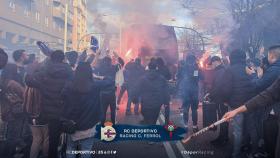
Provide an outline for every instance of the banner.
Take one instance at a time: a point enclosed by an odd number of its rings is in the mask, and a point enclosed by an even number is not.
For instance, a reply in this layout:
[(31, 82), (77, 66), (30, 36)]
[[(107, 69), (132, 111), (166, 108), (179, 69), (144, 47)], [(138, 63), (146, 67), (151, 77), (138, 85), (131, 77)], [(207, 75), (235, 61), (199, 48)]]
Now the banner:
[(106, 142), (119, 141), (137, 140), (142, 141), (151, 141), (155, 142), (170, 141), (182, 140), (185, 137), (183, 137), (186, 132), (185, 128), (179, 127), (174, 126), (176, 125), (170, 124), (165, 126), (157, 125), (142, 126), (130, 125), (123, 125), (119, 124), (117, 125), (108, 125), (104, 126), (98, 125), (96, 127), (97, 134), (96, 132), (95, 138)]

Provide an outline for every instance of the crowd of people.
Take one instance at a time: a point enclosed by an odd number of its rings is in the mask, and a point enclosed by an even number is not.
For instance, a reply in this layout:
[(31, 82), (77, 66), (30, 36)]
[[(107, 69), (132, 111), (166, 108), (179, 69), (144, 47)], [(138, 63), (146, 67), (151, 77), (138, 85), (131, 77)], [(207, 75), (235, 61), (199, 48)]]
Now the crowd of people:
[[(29, 54), (24, 50), (17, 50), (12, 53), (14, 63), (8, 63), (2, 66), (1, 79), (1, 118), (5, 125), (4, 133), (0, 134), (7, 143), (1, 147), (1, 155), (8, 158), (17, 155), (24, 157), (37, 158), (37, 156), (54, 158), (59, 156), (62, 152), (57, 149), (63, 150), (64, 146), (60, 146), (62, 137), (67, 142), (67, 150), (91, 150), (93, 143), (95, 131), (95, 127), (99, 122), (102, 126), (108, 120), (114, 124), (116, 123), (116, 113), (120, 97), (126, 89), (128, 93), (128, 100), (126, 110), (126, 115), (131, 115), (131, 103), (135, 104), (134, 111), (137, 116), (140, 112), (143, 116), (142, 124), (154, 124), (156, 123), (161, 105), (169, 105), (168, 85), (166, 81), (170, 78), (170, 74), (162, 58), (152, 58), (146, 69), (141, 63), (140, 57), (132, 60), (125, 65), (124, 60), (113, 51), (113, 55), (106, 55), (101, 58), (102, 53), (90, 49), (80, 54), (74, 51), (64, 53), (63, 51), (57, 50), (51, 52), (43, 61), (39, 62), (34, 56)], [(116, 99), (117, 82), (123, 82), (120, 95)], [(123, 75), (123, 81), (118, 81), (118, 75)], [(111, 118), (106, 118), (109, 106)], [(67, 157), (75, 157), (75, 155), (68, 154)], [(67, 138), (63, 137), (63, 133), (67, 133)], [(0, 54), (6, 54), (2, 49)], [(158, 75), (162, 73), (164, 76)]]
[[(66, 52), (59, 50), (52, 51), (43, 61), (39, 62), (34, 54), (29, 54), (24, 50), (17, 50), (12, 53), (13, 63), (7, 63), (7, 54), (1, 49), (0, 65), (2, 69), (0, 82), (1, 90), (1, 119), (4, 133), (0, 138), (7, 143), (0, 145), (0, 155), (8, 158), (17, 155), (27, 158), (34, 158), (43, 157), (56, 158), (62, 153), (58, 151), (61, 139), (67, 142), (67, 146), (61, 146), (60, 151), (67, 147), (67, 150), (91, 150), (94, 141), (95, 127), (99, 122), (102, 126), (109, 119), (113, 124), (117, 124), (116, 113), (126, 90), (128, 95), (125, 115), (142, 114), (143, 119), (140, 123), (146, 125), (156, 124), (161, 108), (164, 107), (165, 123), (169, 123), (170, 103), (173, 98), (169, 81), (176, 77), (177, 93), (182, 101), (182, 109), (184, 126), (188, 131), (199, 132), (198, 121), (198, 110), (200, 101), (205, 101), (213, 103), (215, 120), (221, 119), (232, 120), (228, 123), (222, 124), (219, 129), (219, 137), (210, 142), (215, 146), (223, 146), (229, 142), (230, 135), (229, 124), (233, 127), (233, 145), (232, 158), (240, 158), (245, 152), (248, 157), (260, 157), (267, 153), (266, 157), (280, 157), (280, 133), (277, 142), (274, 138), (274, 146), (269, 146), (271, 144), (265, 136), (270, 134), (265, 126), (265, 121), (270, 115), (271, 111), (277, 114), (279, 97), (280, 53), (280, 46), (277, 45), (269, 48), (267, 57), (258, 63), (252, 60), (247, 60), (246, 53), (241, 50), (233, 50), (229, 56), (229, 64), (224, 64), (222, 57), (212, 56), (207, 64), (207, 71), (211, 72), (211, 80), (206, 74), (206, 70), (200, 67), (196, 56), (189, 54), (185, 60), (178, 63), (176, 75), (171, 73), (163, 58), (153, 56), (145, 67), (140, 58), (131, 59), (127, 64), (116, 52), (104, 55), (102, 51), (95, 52), (90, 49), (80, 54), (74, 51)], [(205, 97), (201, 100), (199, 98), (201, 84), (204, 88), (203, 93)], [(192, 127), (189, 127), (189, 112), (191, 108)], [(110, 120), (107, 116), (108, 107), (110, 111)], [(75, 157), (75, 155), (67, 154), (66, 157)], [(61, 137), (63, 133), (67, 134), (67, 138)], [(208, 115), (207, 111), (203, 111), (203, 115)], [(119, 93), (115, 93), (119, 87)]]
[[(269, 48), (267, 57), (260, 62), (255, 62), (251, 60), (246, 60), (246, 53), (241, 50), (235, 50), (229, 55), (230, 64), (227, 66), (223, 65), (222, 60), (217, 57), (213, 57), (211, 61), (214, 75), (211, 86), (208, 91), (207, 98), (216, 104), (216, 108), (219, 119), (225, 118), (227, 120), (233, 120), (231, 121), (233, 132), (233, 146), (232, 157), (235, 158), (242, 157), (245, 152), (247, 157), (279, 157), (280, 146), (279, 135), (276, 146), (276, 139), (271, 141), (268, 135), (275, 133), (277, 138), (277, 124), (266, 125), (270, 113), (279, 115), (279, 105), (276, 98), (273, 98), (280, 92), (274, 91), (275, 93), (270, 96), (271, 101), (265, 100), (264, 93), (268, 91), (270, 86), (275, 82), (277, 83), (277, 80), (280, 74), (280, 69), (279, 65), (280, 59), (280, 46), (276, 45)], [(218, 138), (210, 142), (214, 145), (225, 145), (229, 139), (229, 135), (228, 124), (226, 123), (221, 125)], [(250, 112), (255, 107), (259, 107), (257, 111), (252, 112), (242, 113), (235, 109), (239, 109), (245, 104), (247, 108), (242, 108), (243, 111), (248, 108)], [(228, 110), (233, 110), (234, 112), (227, 113)], [(274, 115), (276, 121), (278, 116)], [(266, 97), (269, 97), (267, 93)]]

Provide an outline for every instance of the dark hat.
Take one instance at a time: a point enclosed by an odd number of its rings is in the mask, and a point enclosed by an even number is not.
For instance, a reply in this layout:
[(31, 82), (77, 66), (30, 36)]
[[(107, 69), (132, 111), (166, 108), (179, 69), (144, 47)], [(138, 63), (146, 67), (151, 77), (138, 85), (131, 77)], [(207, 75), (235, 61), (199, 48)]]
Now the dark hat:
[(149, 70), (156, 70), (158, 65), (157, 64), (156, 60), (153, 58), (152, 57), (148, 65)]
[(70, 52), (66, 52), (65, 55), (66, 59), (69, 61), (70, 65), (76, 64), (78, 57), (78, 52), (74, 51), (68, 51)]
[(64, 52), (61, 50), (56, 50), (52, 52), (50, 56), (50, 59), (51, 61), (60, 63), (63, 62), (63, 61), (65, 57)]
[(246, 54), (243, 50), (237, 49), (231, 52), (229, 57), (231, 65), (234, 64), (241, 63), (243, 63), (241, 64), (246, 63)]
[(212, 56), (209, 62), (209, 65), (213, 65), (211, 64), (216, 61), (220, 61), (221, 63), (221, 58), (217, 56), (213, 56), (213, 58)]

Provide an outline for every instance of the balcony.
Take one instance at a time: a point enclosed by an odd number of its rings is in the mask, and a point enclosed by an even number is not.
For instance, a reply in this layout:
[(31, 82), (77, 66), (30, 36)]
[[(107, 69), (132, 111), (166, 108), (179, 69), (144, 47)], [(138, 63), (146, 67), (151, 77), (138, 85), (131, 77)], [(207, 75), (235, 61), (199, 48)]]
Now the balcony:
[(58, 3), (61, 4), (61, 0), (53, 0), (54, 3)]
[(64, 15), (65, 17), (63, 10), (62, 12), (62, 8), (60, 7), (53, 7), (53, 17), (54, 17), (60, 20), (64, 21)]

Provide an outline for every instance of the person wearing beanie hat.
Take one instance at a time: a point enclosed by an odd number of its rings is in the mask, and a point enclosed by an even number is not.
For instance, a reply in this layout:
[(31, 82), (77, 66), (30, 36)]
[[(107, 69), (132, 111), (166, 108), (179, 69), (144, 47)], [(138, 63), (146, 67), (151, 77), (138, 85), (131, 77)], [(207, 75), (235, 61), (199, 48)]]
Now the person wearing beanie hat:
[(143, 116), (143, 121), (142, 119), (141, 124), (151, 125), (155, 125), (157, 120), (158, 120), (159, 113), (162, 105), (168, 105), (169, 101), (168, 86), (165, 78), (157, 72), (157, 62), (153, 59), (151, 59), (149, 65), (148, 63), (148, 68), (149, 68), (145, 74), (140, 78), (135, 87), (131, 92), (133, 100), (137, 102), (139, 99), (137, 98), (141, 98), (141, 106), (142, 104), (141, 112)]
[[(208, 97), (211, 99), (211, 103), (215, 103), (215, 106), (211, 108), (215, 108), (215, 115), (217, 115), (217, 113), (220, 120), (227, 111), (228, 111), (228, 107), (224, 104), (223, 100), (220, 100), (220, 96), (216, 94), (220, 92), (216, 89), (219, 88), (220, 83), (218, 82), (224, 77), (223, 74), (224, 73), (226, 68), (225, 67), (223, 63), (221, 58), (217, 56), (213, 56), (210, 60), (209, 65), (211, 65), (214, 70), (213, 71), (213, 80), (209, 89), (209, 93)], [(229, 140), (228, 131), (228, 123), (224, 123), (223, 125), (222, 123), (219, 129), (219, 133), (218, 137), (210, 142), (213, 145), (218, 146), (222, 146), (226, 144)]]
[[(237, 50), (232, 51), (229, 58), (230, 60), (230, 66), (225, 69), (221, 78), (217, 83), (221, 83), (216, 88), (217, 94), (215, 95), (220, 96), (221, 101), (228, 104), (231, 110), (237, 108), (253, 97), (255, 96), (255, 91), (252, 80), (252, 77), (246, 73), (246, 53), (239, 49), (235, 49)], [(238, 158), (242, 156), (240, 151), (242, 143), (242, 136), (246, 134), (243, 133), (244, 129), (244, 121), (250, 116), (242, 114), (238, 114), (235, 118), (234, 117), (232, 122), (233, 132), (233, 141), (234, 139), (232, 158)], [(255, 140), (251, 132), (256, 132), (255, 128), (251, 127), (247, 127), (247, 134), (250, 134), (251, 140)], [(251, 147), (255, 148), (256, 145), (254, 141)], [(253, 126), (255, 124), (250, 125)]]
[(62, 100), (62, 95), (61, 93), (66, 83), (71, 80), (73, 76), (73, 72), (71, 68), (68, 64), (63, 62), (65, 57), (63, 50), (55, 50), (50, 55), (50, 61), (45, 63), (44, 66), (40, 67), (37, 71), (32, 74), (25, 76), (26, 85), (32, 88), (37, 88), (41, 93), (41, 109), (39, 117), (42, 123), (48, 124), (49, 142), (48, 157), (56, 158), (58, 154), (58, 150), (59, 138), (62, 131), (60, 130), (62, 129), (60, 119), (63, 113), (64, 107)]
[[(132, 99), (131, 93), (135, 87), (137, 82), (138, 82), (140, 78), (144, 75), (145, 71), (145, 70), (144, 66), (142, 66), (140, 58), (137, 58), (133, 61), (128, 63), (125, 67), (124, 73), (127, 91), (128, 96), (126, 108), (126, 115), (131, 115), (132, 113), (131, 109)], [(140, 110), (139, 105), (139, 103), (135, 103), (134, 106), (133, 111), (134, 109), (134, 114), (138, 115)], [(141, 98), (137, 99), (140, 100), (140, 99)], [(138, 100), (137, 102), (139, 102)]]
[(180, 82), (179, 87), (179, 94), (181, 97), (183, 104), (183, 115), (184, 125), (187, 130), (188, 130), (189, 111), (190, 107), (192, 111), (192, 121), (193, 123), (192, 128), (193, 132), (197, 132), (198, 130), (198, 114), (197, 109), (198, 111), (199, 97), (199, 80), (203, 79), (202, 78), (202, 74), (201, 71), (198, 66), (196, 57), (193, 55), (188, 55), (185, 60), (185, 63), (183, 67), (181, 67), (178, 71), (178, 79), (182, 81)]

